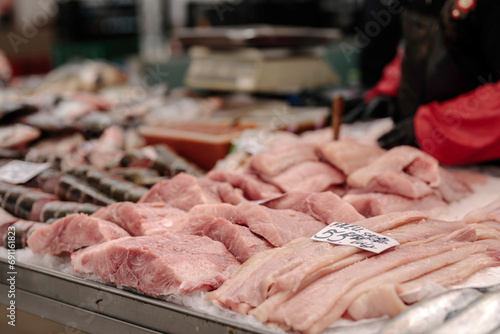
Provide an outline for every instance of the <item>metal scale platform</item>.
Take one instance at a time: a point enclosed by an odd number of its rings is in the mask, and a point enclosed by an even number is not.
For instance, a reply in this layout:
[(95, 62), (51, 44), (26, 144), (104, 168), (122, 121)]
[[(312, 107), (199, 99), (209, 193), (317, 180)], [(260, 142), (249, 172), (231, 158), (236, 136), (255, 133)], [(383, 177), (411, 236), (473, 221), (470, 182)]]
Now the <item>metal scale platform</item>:
[(282, 94), (299, 92), (304, 90), (338, 83), (339, 79), (334, 70), (325, 61), (322, 57), (324, 46), (333, 41), (340, 39), (341, 33), (335, 29), (292, 28), (286, 27), (258, 26), (254, 27), (183, 29), (177, 31), (177, 36), (185, 47), (190, 47), (189, 53), (191, 60), (185, 79), (186, 85), (191, 88), (223, 91)]

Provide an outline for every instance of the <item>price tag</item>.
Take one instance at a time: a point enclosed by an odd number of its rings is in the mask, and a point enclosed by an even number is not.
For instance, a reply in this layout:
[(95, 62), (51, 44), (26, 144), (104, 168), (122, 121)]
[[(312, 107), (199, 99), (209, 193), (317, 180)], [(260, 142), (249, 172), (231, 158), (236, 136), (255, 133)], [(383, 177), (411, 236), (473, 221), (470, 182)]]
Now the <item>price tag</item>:
[(391, 238), (371, 231), (363, 227), (351, 224), (334, 222), (323, 229), (311, 238), (312, 239), (318, 241), (327, 242), (338, 245), (347, 245), (356, 247), (379, 254), (380, 253), (392, 247), (399, 245), (399, 242)]
[(27, 162), (18, 160), (14, 160), (0, 167), (0, 181), (2, 181), (14, 184), (21, 184), (26, 182), (50, 167), (52, 165), (49, 163), (37, 163)]

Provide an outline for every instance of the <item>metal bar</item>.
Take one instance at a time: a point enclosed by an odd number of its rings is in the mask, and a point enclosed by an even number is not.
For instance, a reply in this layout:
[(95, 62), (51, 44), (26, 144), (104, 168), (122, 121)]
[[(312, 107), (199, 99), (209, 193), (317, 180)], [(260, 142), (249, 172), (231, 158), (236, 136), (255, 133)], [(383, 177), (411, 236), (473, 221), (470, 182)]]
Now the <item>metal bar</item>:
[[(95, 334), (123, 333), (138, 334), (160, 334), (160, 332), (151, 330), (137, 326), (115, 319), (93, 312), (89, 311), (31, 293), (20, 290), (16, 290), (16, 307), (21, 310), (38, 316), (50, 320), (61, 323), (66, 326), (70, 330), (74, 328), (87, 332)], [(8, 305), (7, 295), (8, 288), (5, 284), (0, 284), (0, 304)]]
[[(16, 263), (16, 289), (41, 296), (53, 301), (63, 303), (77, 308), (125, 322), (134, 325), (157, 331), (175, 334), (194, 333), (221, 333), (242, 334), (253, 333), (266, 334), (277, 333), (274, 331), (257, 328), (226, 318), (203, 313), (184, 307), (119, 289), (112, 286), (90, 281), (60, 272), (33, 265)], [(8, 269), (8, 264), (4, 258), (0, 258), (0, 283), (6, 282)]]

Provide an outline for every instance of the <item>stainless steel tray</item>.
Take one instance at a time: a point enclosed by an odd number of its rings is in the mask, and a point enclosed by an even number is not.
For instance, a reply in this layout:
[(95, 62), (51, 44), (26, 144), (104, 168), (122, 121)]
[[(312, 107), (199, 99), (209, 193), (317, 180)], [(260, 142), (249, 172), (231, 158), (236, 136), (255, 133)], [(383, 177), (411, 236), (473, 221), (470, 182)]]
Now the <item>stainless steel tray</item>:
[[(275, 332), (257, 328), (223, 317), (206, 314), (184, 307), (139, 295), (110, 286), (86, 280), (67, 274), (37, 266), (16, 263), (15, 304), (17, 309), (23, 311), (84, 331), (97, 334), (122, 333), (215, 333), (245, 334), (249, 333), (270, 334)], [(0, 258), (0, 304), (9, 305), (7, 279), (10, 271), (5, 258)]]

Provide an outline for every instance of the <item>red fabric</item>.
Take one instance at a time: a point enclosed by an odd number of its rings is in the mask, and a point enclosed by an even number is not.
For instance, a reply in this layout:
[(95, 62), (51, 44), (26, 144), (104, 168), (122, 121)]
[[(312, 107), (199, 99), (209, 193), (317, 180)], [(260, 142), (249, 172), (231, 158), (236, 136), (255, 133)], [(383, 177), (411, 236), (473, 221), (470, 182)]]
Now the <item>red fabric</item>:
[(397, 95), (399, 86), (401, 81), (401, 68), (403, 55), (401, 50), (396, 55), (394, 59), (385, 67), (382, 74), (382, 78), (378, 81), (376, 85), (365, 94), (364, 99), (365, 103), (370, 102), (374, 98), (379, 95), (384, 95), (394, 97)]
[(415, 132), (418, 141), (421, 148), (444, 164), (450, 165), (469, 164), (498, 159), (500, 158), (500, 83), (487, 84), (467, 93), (450, 100), (441, 103), (435, 102), (419, 107), (414, 120)]

